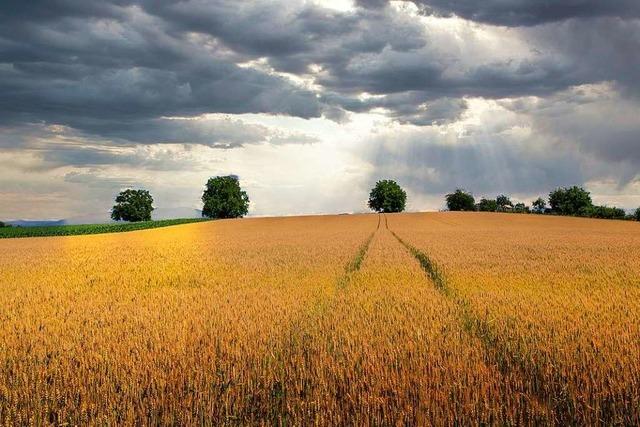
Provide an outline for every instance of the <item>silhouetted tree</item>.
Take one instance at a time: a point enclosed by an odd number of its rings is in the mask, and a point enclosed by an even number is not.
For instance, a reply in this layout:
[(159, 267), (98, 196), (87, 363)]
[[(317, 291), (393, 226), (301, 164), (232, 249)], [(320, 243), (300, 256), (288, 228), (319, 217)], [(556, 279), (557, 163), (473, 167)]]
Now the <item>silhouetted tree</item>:
[(549, 203), (553, 211), (562, 215), (570, 215), (589, 216), (590, 210), (593, 206), (591, 197), (589, 192), (582, 188), (577, 186), (574, 186), (569, 188), (559, 188), (553, 191), (549, 195)]
[(384, 213), (400, 212), (404, 211), (406, 203), (406, 193), (394, 180), (381, 180), (376, 183), (375, 187), (371, 190), (368, 202), (368, 206), (373, 210), (377, 212), (386, 212)]
[(152, 205), (153, 203), (153, 199), (148, 190), (138, 190), (128, 189), (119, 193), (115, 200), (116, 204), (112, 207), (111, 218), (116, 221), (122, 220), (132, 222), (147, 221), (151, 221), (151, 214), (154, 209)]
[(456, 189), (454, 193), (447, 194), (445, 197), (448, 209), (451, 211), (475, 211), (475, 200), (472, 194), (467, 192), (462, 189)]
[(206, 187), (202, 197), (203, 205), (202, 216), (221, 219), (226, 218), (235, 218), (242, 217), (248, 213), (249, 203), (249, 198), (246, 192), (241, 189), (239, 182), (238, 177), (233, 174), (228, 176), (219, 176), (210, 178), (206, 184)]

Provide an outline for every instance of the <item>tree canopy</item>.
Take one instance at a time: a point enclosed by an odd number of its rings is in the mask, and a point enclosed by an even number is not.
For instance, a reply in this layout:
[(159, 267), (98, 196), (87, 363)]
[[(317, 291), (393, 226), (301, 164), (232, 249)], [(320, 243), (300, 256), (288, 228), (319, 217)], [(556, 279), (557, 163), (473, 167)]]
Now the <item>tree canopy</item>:
[(566, 188), (559, 188), (553, 191), (549, 195), (549, 203), (553, 211), (562, 215), (572, 215), (589, 216), (589, 211), (593, 206), (591, 197), (589, 192), (582, 188), (577, 186)]
[(513, 206), (513, 205), (509, 197), (501, 194), (497, 196), (496, 201), (498, 207)]
[(119, 193), (115, 200), (116, 204), (112, 207), (111, 218), (116, 221), (122, 220), (132, 222), (147, 221), (151, 221), (151, 214), (154, 209), (153, 205), (153, 199), (148, 190), (140, 190), (128, 189)]
[(602, 206), (593, 206), (589, 211), (589, 216), (594, 218), (611, 219), (625, 219), (626, 213), (624, 209), (616, 207)]
[(478, 210), (484, 212), (495, 212), (497, 209), (498, 205), (496, 201), (497, 200), (482, 198), (478, 204), (477, 207)]
[(404, 211), (406, 204), (406, 200), (407, 196), (405, 191), (393, 180), (381, 180), (376, 183), (375, 187), (371, 190), (368, 202), (368, 206), (373, 210), (377, 212), (383, 212), (387, 213), (400, 212)]
[(539, 197), (539, 198), (532, 202), (532, 205), (534, 212), (539, 213), (544, 213), (544, 212), (546, 208), (546, 201), (541, 197)]
[(446, 194), (446, 200), (447, 206), (450, 211), (475, 211), (475, 200), (472, 194), (467, 192), (462, 189), (456, 189), (454, 193)]
[(640, 207), (638, 207), (635, 211), (633, 217), (634, 215), (634, 218), (638, 221), (640, 221)]
[(223, 219), (226, 218), (235, 218), (242, 217), (248, 213), (249, 203), (249, 198), (246, 192), (241, 189), (239, 182), (238, 177), (234, 175), (220, 176), (210, 178), (207, 183), (202, 197), (203, 205), (202, 215), (206, 217)]

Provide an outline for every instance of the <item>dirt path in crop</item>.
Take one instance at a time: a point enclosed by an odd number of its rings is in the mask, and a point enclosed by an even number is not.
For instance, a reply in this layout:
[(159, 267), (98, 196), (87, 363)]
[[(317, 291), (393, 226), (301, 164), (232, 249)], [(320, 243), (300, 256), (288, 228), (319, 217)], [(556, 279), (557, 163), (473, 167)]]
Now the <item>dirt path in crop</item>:
[[(487, 363), (496, 367), (501, 373), (513, 376), (520, 389), (519, 391), (544, 412), (548, 417), (548, 422), (554, 424), (567, 425), (571, 423), (572, 416), (566, 389), (560, 384), (544, 384), (544, 377), (541, 371), (531, 370), (507, 344), (492, 327), (491, 322), (475, 313), (470, 303), (462, 296), (448, 283), (447, 279), (436, 263), (424, 252), (413, 246), (396, 233), (390, 228), (388, 220), (385, 216), (385, 227), (395, 238), (417, 261), (429, 280), (440, 293), (449, 300), (455, 303), (458, 308), (460, 321), (465, 332), (481, 344)], [(544, 390), (552, 390), (551, 395)]]

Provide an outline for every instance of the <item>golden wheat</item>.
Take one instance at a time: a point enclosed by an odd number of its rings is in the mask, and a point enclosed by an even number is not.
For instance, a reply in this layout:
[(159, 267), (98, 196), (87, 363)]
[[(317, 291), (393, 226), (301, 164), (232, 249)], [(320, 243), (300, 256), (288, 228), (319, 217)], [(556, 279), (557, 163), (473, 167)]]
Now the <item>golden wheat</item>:
[(526, 215), (447, 213), (390, 216), (389, 225), (399, 236), (426, 253), (440, 269), (440, 273), (454, 294), (451, 299), (468, 306), (467, 313), (477, 334), (483, 338), (507, 370), (526, 371), (526, 389), (543, 399), (552, 412), (553, 420), (559, 423), (598, 424), (640, 424), (640, 261), (640, 228), (637, 223)]
[(121, 234), (0, 240), (0, 423), (8, 425), (42, 424), (369, 425), (531, 424), (634, 424), (639, 422), (640, 346), (640, 231), (637, 224), (535, 216), (450, 214), (369, 215), (227, 220)]

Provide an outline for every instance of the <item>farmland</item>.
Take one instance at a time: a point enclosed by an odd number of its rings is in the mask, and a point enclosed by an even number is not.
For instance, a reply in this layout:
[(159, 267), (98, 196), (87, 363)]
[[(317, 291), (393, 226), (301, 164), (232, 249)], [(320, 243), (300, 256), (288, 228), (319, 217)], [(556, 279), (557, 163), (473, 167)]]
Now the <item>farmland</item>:
[(15, 227), (0, 227), (0, 238), (36, 237), (81, 235), (111, 233), (133, 231), (163, 227), (198, 222), (208, 220), (200, 218), (186, 218), (182, 219), (176, 219), (147, 221), (123, 223), (95, 224), (69, 225), (43, 226)]
[(351, 425), (433, 424), (640, 424), (640, 228), (637, 223), (573, 218), (481, 213), (427, 213), (245, 219), (204, 222), (121, 234), (0, 240), (0, 424), (289, 424)]

